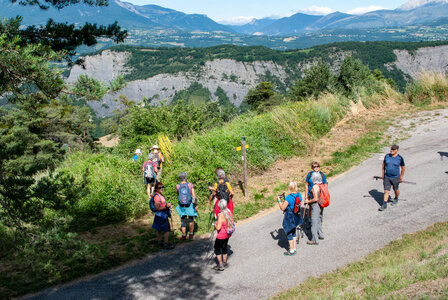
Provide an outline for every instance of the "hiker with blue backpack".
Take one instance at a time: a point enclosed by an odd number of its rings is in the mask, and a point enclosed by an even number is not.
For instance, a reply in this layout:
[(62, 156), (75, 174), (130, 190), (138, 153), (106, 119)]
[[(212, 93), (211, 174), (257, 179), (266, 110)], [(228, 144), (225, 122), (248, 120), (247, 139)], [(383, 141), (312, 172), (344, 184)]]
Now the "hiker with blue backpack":
[(178, 195), (178, 205), (176, 208), (177, 213), (178, 213), (181, 219), (181, 227), (182, 233), (181, 240), (186, 240), (186, 233), (187, 221), (189, 224), (189, 240), (193, 240), (194, 234), (194, 218), (197, 217), (197, 199), (195, 193), (193, 184), (187, 181), (187, 172), (179, 172), (179, 178), (181, 182), (176, 186), (176, 190)]
[[(297, 254), (296, 246), (297, 242), (296, 232), (296, 228), (303, 222), (302, 218), (300, 214), (300, 207), (302, 199), (301, 195), (298, 191), (298, 187), (296, 182), (290, 182), (288, 187), (290, 194), (285, 197), (284, 194), (278, 196), (278, 201), (279, 207), (283, 212), (284, 216), (282, 226), (288, 239), (289, 245), (289, 250), (283, 254), (286, 256), (292, 256)], [(281, 201), (283, 197), (285, 201)]]
[[(155, 191), (150, 199), (149, 204), (150, 208), (155, 214), (154, 220), (152, 226), (157, 232), (157, 243), (159, 247), (163, 247), (163, 249), (171, 249), (175, 246), (168, 244), (169, 234), (171, 230), (171, 226), (169, 220), (171, 213), (172, 204), (166, 201), (165, 197), (163, 195), (163, 186), (162, 182), (157, 182), (155, 187)], [(162, 234), (163, 236), (163, 242), (162, 239)]]
[(304, 203), (308, 205), (309, 209), (308, 211), (311, 210), (311, 226), (312, 240), (306, 242), (309, 245), (318, 245), (318, 240), (323, 240), (324, 238), (322, 227), (322, 223), (323, 213), (324, 207), (318, 204), (320, 194), (322, 189), (328, 189), (328, 185), (325, 174), (320, 171), (320, 166), (318, 162), (313, 162), (311, 165), (312, 171), (308, 173), (306, 177), (305, 190), (305, 199)]

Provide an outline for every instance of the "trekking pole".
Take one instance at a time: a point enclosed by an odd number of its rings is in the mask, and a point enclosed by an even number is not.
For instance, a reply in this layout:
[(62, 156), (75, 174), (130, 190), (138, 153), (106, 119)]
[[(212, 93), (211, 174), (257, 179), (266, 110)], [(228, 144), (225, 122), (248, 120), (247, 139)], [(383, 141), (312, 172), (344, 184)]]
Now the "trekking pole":
[[(417, 182), (406, 181), (404, 180), (400, 183), (403, 183), (415, 185), (416, 183)], [(382, 180), (384, 179), (380, 176), (374, 176), (372, 177), (376, 180)]]

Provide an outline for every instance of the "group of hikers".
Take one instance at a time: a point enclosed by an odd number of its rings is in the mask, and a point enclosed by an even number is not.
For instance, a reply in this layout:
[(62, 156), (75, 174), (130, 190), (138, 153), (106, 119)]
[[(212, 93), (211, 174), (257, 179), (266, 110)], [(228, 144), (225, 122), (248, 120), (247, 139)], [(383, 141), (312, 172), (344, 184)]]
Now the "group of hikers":
[[(325, 240), (322, 228), (322, 221), (324, 208), (329, 205), (328, 183), (325, 174), (321, 171), (319, 162), (312, 162), (311, 171), (306, 175), (305, 182), (304, 201), (298, 189), (298, 182), (290, 182), (288, 187), (289, 191), (288, 196), (284, 193), (277, 198), (279, 207), (284, 213), (282, 226), (289, 243), (289, 250), (284, 253), (285, 256), (294, 256), (297, 252), (297, 228), (301, 229), (305, 217), (310, 223), (311, 240), (307, 241), (307, 245), (318, 245), (320, 240)], [(232, 200), (234, 193), (224, 170), (219, 166), (215, 171), (217, 179), (213, 186), (209, 186), (210, 194), (210, 202), (215, 218), (214, 226), (217, 234), (214, 246), (214, 252), (218, 262), (214, 269), (222, 272), (227, 266), (227, 247), (228, 241), (235, 229), (233, 218), (233, 210), (234, 204)], [(160, 181), (164, 157), (158, 146), (154, 145), (149, 152), (147, 160), (143, 165), (144, 180), (151, 208), (155, 215), (152, 227), (157, 231), (157, 244), (165, 249), (171, 249), (175, 246), (168, 243), (169, 234), (171, 227), (169, 220), (173, 203), (167, 202), (163, 194), (163, 185)], [(180, 183), (175, 186), (178, 196), (178, 204), (175, 209), (181, 220), (181, 240), (186, 240), (188, 231), (188, 240), (194, 240), (194, 219), (198, 216), (197, 199), (193, 184), (187, 181), (187, 173), (180, 171), (179, 176)], [(391, 205), (398, 205), (399, 185), (403, 180), (405, 169), (404, 159), (398, 153), (399, 146), (393, 144), (389, 154), (385, 155), (382, 166), (382, 175), (384, 190), (384, 200), (379, 210), (383, 211), (387, 208), (391, 187), (395, 194)], [(133, 159), (137, 160), (142, 151), (138, 148)], [(301, 206), (305, 208), (302, 212)]]

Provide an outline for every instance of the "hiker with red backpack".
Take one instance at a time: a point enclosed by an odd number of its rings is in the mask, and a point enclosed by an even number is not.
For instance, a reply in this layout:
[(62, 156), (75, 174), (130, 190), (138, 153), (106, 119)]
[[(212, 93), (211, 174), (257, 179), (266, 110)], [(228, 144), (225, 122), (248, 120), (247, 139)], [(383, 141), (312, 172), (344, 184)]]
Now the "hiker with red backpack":
[(175, 208), (181, 219), (181, 229), (182, 233), (181, 240), (186, 240), (186, 234), (187, 220), (189, 224), (189, 240), (193, 240), (194, 234), (194, 218), (197, 217), (197, 200), (193, 184), (187, 181), (187, 172), (179, 172), (179, 179), (182, 181), (176, 186), (176, 190), (178, 195), (178, 199), (179, 205)]
[(311, 226), (312, 240), (307, 242), (308, 245), (318, 245), (318, 240), (323, 240), (324, 238), (322, 227), (322, 220), (324, 207), (328, 206), (329, 202), (324, 204), (319, 197), (325, 193), (325, 195), (328, 195), (328, 201), (329, 201), (328, 186), (325, 174), (320, 171), (320, 166), (318, 162), (313, 162), (311, 165), (312, 171), (308, 173), (306, 177), (305, 190), (305, 199), (304, 203), (309, 205), (309, 209), (311, 209)]
[[(298, 187), (296, 182), (290, 182), (288, 187), (290, 194), (285, 197), (284, 193), (278, 197), (278, 201), (279, 207), (283, 212), (284, 216), (282, 225), (289, 242), (289, 250), (283, 254), (286, 256), (292, 256), (297, 254), (296, 246), (297, 242), (296, 232), (296, 228), (303, 222), (302, 218), (300, 214), (300, 207), (302, 199), (301, 195), (298, 191)], [(283, 197), (285, 201), (280, 201)]]
[(211, 189), (210, 201), (211, 205), (213, 203), (214, 210), (215, 214), (215, 219), (219, 215), (220, 209), (218, 205), (217, 205), (220, 200), (225, 200), (227, 203), (227, 207), (233, 214), (233, 204), (232, 199), (234, 195), (230, 184), (226, 177), (225, 171), (221, 169), (216, 170), (217, 177), (217, 181)]

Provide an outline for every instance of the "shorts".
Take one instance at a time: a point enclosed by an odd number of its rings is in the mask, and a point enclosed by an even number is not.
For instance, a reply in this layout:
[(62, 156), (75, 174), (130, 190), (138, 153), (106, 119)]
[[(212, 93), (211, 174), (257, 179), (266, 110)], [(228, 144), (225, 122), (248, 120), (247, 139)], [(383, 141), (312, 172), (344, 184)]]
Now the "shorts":
[(388, 191), (392, 190), (391, 189), (392, 186), (394, 190), (395, 191), (399, 189), (400, 178), (389, 178), (385, 177), (383, 181), (384, 190)]
[(144, 178), (144, 183), (145, 185), (149, 184), (154, 185), (156, 180), (157, 179), (153, 178), (147, 179), (145, 176)]
[(227, 239), (216, 239), (214, 245), (215, 255), (225, 254), (223, 255), (227, 254), (227, 246), (229, 238), (225, 238)]
[(193, 216), (189, 216), (185, 215), (181, 217), (181, 227), (186, 227), (187, 221), (187, 217), (188, 219), (188, 223), (194, 222), (194, 218)]
[(296, 228), (294, 228), (294, 229), (287, 233), (287, 238), (289, 241), (296, 237)]

